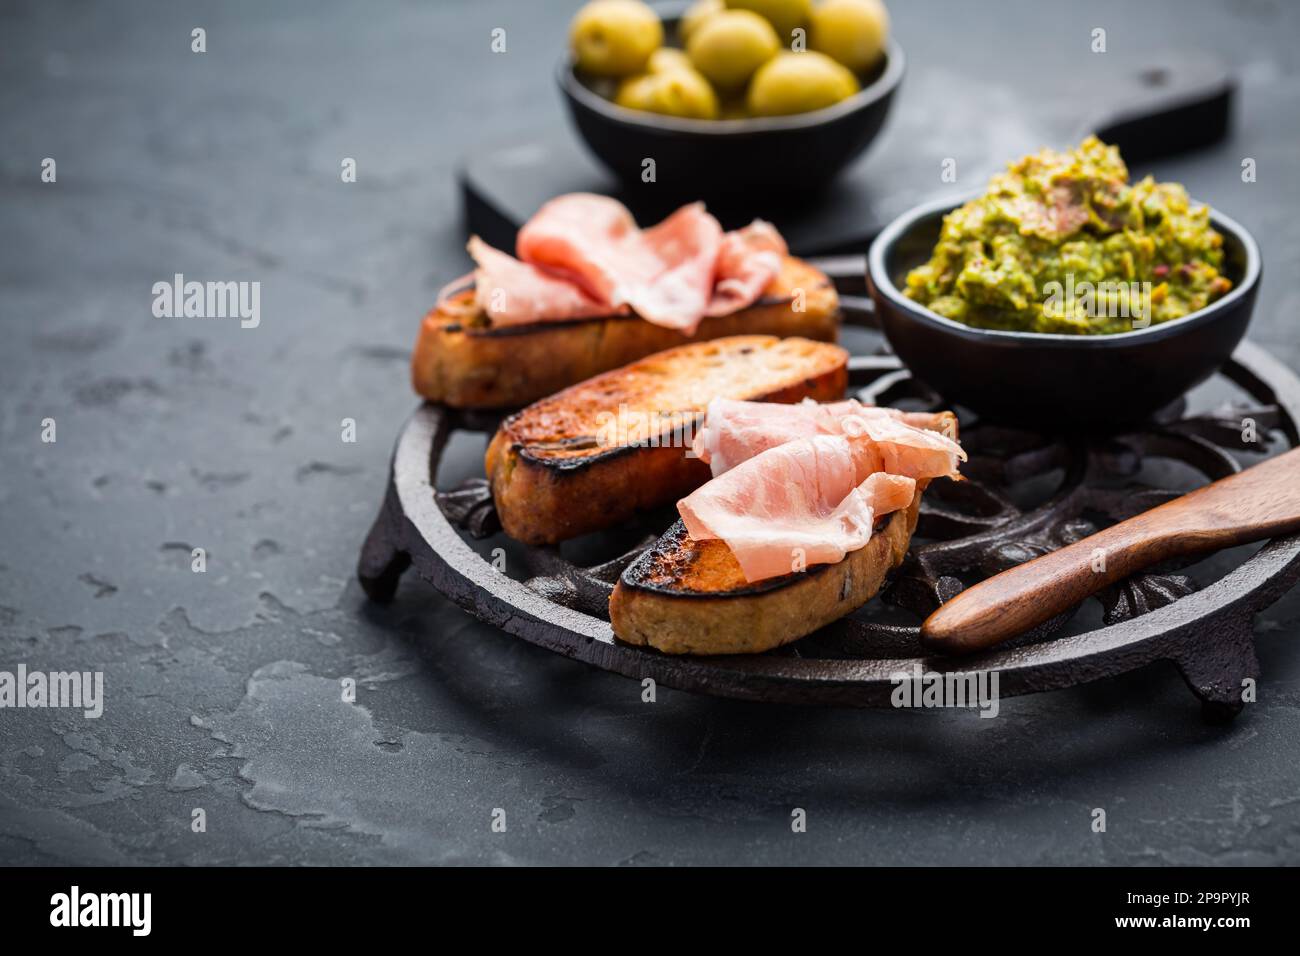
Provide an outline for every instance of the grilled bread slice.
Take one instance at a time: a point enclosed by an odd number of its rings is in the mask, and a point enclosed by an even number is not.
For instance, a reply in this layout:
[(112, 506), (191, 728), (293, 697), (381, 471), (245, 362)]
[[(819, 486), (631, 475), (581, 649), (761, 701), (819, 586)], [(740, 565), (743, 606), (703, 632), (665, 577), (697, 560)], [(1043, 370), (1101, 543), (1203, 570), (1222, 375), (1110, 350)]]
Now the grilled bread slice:
[(675, 501), (709, 479), (709, 466), (688, 454), (695, 429), (710, 399), (720, 397), (793, 403), (808, 397), (824, 402), (841, 397), (847, 385), (847, 353), (836, 345), (797, 338), (745, 335), (679, 346), (595, 377), (538, 402), (505, 419), (486, 450), (485, 467), (502, 527), (510, 536), (530, 544), (549, 544), (618, 524), (638, 512)]
[(725, 316), (705, 318), (693, 336), (653, 324), (632, 315), (498, 327), (493, 327), (484, 313), (474, 310), (472, 289), (458, 294), (426, 315), (412, 359), (412, 384), (422, 397), (457, 408), (510, 408), (524, 405), (597, 374), (678, 345), (739, 334), (798, 336), (819, 341), (836, 342), (838, 327), (838, 298), (831, 282), (823, 273), (798, 259), (786, 257), (782, 270), (757, 302), (745, 309)]
[(614, 634), (626, 643), (653, 647), (665, 653), (707, 655), (760, 653), (794, 641), (857, 609), (878, 592), (887, 574), (902, 562), (917, 522), (922, 482), (910, 506), (880, 518), (867, 545), (834, 564), (812, 565), (804, 571), (749, 584), (733, 554), (722, 540), (691, 540), (680, 520), (648, 551), (626, 569), (615, 587), (608, 606)]

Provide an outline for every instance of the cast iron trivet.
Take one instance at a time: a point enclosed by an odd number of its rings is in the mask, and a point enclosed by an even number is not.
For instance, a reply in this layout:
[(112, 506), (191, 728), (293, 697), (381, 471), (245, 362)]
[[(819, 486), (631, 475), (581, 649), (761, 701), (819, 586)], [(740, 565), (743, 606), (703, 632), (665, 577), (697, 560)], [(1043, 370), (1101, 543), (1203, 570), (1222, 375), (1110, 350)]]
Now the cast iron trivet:
[[(1250, 400), (1189, 417), (1181, 402), (1141, 429), (1103, 439), (1046, 435), (962, 419), (962, 442), (970, 456), (963, 482), (935, 482), (926, 495), (911, 552), (880, 596), (900, 623), (884, 621), (878, 602), (783, 649), (754, 657), (673, 657), (616, 642), (607, 620), (607, 599), (619, 575), (671, 521), (671, 513), (646, 520), (637, 546), (581, 566), (565, 556), (570, 548), (526, 548), (511, 541), (506, 571), (468, 543), (498, 533), (491, 497), (483, 478), (435, 493), (434, 481), (449, 435), (458, 430), (492, 433), (499, 416), (460, 412), (425, 403), (407, 422), (396, 444), (385, 502), (363, 547), (357, 574), (370, 599), (388, 601), (407, 567), (473, 615), (535, 644), (624, 675), (691, 691), (753, 700), (850, 706), (887, 706), (899, 672), (997, 670), (1000, 694), (1008, 696), (1073, 686), (1167, 659), (1175, 663), (1211, 719), (1229, 719), (1241, 710), (1243, 679), (1259, 676), (1252, 631), (1253, 615), (1279, 598), (1300, 576), (1300, 535), (1272, 541), (1202, 587), (1185, 568), (1163, 568), (1140, 574), (1101, 594), (1101, 626), (1075, 634), (1061, 634), (1077, 609), (993, 652), (961, 659), (925, 656), (918, 639), (919, 620), (963, 587), (1240, 469), (1238, 458), (1300, 443), (1300, 379), (1248, 341), (1222, 371)], [(937, 409), (941, 402), (888, 354), (852, 358), (849, 385), (864, 401)], [(1180, 462), (1195, 479), (1174, 491), (1148, 479), (1146, 472)], [(846, 323), (871, 325), (870, 303), (851, 295), (843, 296)], [(1245, 420), (1254, 421), (1258, 442), (1243, 437)], [(627, 531), (605, 537), (627, 541)]]

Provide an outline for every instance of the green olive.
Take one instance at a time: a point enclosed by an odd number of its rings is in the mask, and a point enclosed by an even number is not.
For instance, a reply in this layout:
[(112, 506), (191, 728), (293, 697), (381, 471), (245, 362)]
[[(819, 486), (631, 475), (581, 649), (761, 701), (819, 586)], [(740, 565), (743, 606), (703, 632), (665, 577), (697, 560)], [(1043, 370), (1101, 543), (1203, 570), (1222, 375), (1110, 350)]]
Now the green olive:
[(857, 80), (848, 69), (823, 54), (814, 52), (785, 52), (761, 67), (750, 84), (747, 100), (749, 111), (756, 116), (780, 116), (817, 110), (834, 104), (854, 94), (860, 88)]
[(728, 92), (742, 88), (758, 68), (777, 54), (781, 45), (769, 21), (750, 11), (728, 10), (712, 15), (695, 30), (687, 44), (687, 52), (695, 67), (721, 91)]
[(716, 94), (706, 79), (693, 69), (686, 68), (646, 74), (625, 80), (620, 86), (614, 102), (627, 108), (678, 117), (700, 119), (716, 119), (720, 111)]
[(619, 83), (616, 94), (613, 98), (618, 105), (628, 109), (649, 111), (652, 98), (654, 75), (650, 74), (642, 74), (625, 79)]
[(752, 11), (762, 16), (772, 24), (782, 45), (790, 47), (793, 31), (808, 24), (813, 8), (813, 0), (726, 0), (726, 6), (731, 9), (739, 9)]
[(570, 42), (577, 69), (595, 76), (629, 76), (643, 71), (652, 53), (663, 44), (663, 29), (658, 15), (641, 0), (593, 0), (578, 11), (570, 27)]
[(826, 54), (857, 74), (863, 74), (876, 64), (884, 53), (889, 33), (889, 15), (881, 0), (824, 0), (813, 10), (809, 35), (809, 48)]
[(697, 27), (709, 17), (725, 8), (724, 0), (696, 0), (685, 12), (679, 20), (678, 33), (682, 43), (686, 43)]
[(670, 72), (678, 70), (687, 70), (695, 72), (695, 68), (687, 55), (680, 49), (669, 47), (661, 47), (650, 56), (646, 67), (646, 71), (653, 74)]

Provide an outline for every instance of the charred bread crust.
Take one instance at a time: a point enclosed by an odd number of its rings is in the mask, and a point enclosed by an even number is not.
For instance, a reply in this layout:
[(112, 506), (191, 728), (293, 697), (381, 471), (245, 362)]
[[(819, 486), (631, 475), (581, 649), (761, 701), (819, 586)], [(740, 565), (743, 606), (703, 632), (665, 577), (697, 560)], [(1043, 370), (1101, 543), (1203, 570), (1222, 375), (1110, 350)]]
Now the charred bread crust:
[[(847, 386), (847, 352), (835, 345), (802, 339), (752, 335), (695, 343), (652, 355), (617, 370), (599, 375), (532, 405), (502, 421), (485, 454), (485, 469), (504, 531), (516, 539), (531, 544), (549, 544), (613, 526), (645, 510), (671, 503), (708, 480), (710, 469), (671, 436), (687, 422), (692, 433), (709, 399), (715, 396), (793, 403), (808, 397), (821, 402), (839, 399)], [(613, 416), (626, 407), (651, 412), (681, 412), (650, 442), (632, 445), (602, 445), (598, 437), (602, 416)]]
[(884, 517), (866, 545), (835, 564), (814, 565), (805, 571), (748, 584), (728, 546), (720, 540), (693, 541), (679, 520), (650, 550), (626, 569), (615, 587), (608, 606), (615, 636), (629, 644), (652, 647), (664, 653), (708, 655), (761, 653), (794, 641), (856, 610), (878, 592), (888, 574), (904, 560), (920, 512), (921, 487), (909, 507)]
[(523, 405), (590, 377), (674, 346), (739, 334), (768, 334), (780, 337), (795, 336), (835, 343), (838, 331), (838, 297), (830, 280), (821, 272), (799, 259), (787, 257), (780, 272), (755, 304), (731, 315), (705, 318), (693, 336), (649, 323), (633, 315), (500, 327), (495, 328), (467, 305), (473, 295), (468, 291), (426, 314), (411, 361), (413, 390), (428, 399), (459, 408), (511, 408)]

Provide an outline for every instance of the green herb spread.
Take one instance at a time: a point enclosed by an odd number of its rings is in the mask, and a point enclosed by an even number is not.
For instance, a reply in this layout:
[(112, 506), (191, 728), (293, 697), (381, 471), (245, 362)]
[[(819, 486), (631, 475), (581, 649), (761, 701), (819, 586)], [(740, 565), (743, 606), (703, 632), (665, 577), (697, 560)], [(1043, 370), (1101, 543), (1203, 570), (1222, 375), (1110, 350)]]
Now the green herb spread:
[(947, 318), (980, 328), (1070, 334), (1104, 334), (1122, 332), (1182, 317), (1202, 308), (1231, 289), (1231, 282), (1221, 274), (1223, 238), (1209, 225), (1209, 208), (1192, 205), (1182, 184), (1155, 182), (1150, 176), (1130, 186), (1128, 171), (1117, 149), (1091, 136), (1070, 152), (1047, 150), (1020, 159), (991, 180), (987, 193), (946, 215), (931, 261), (909, 272), (905, 294)]

